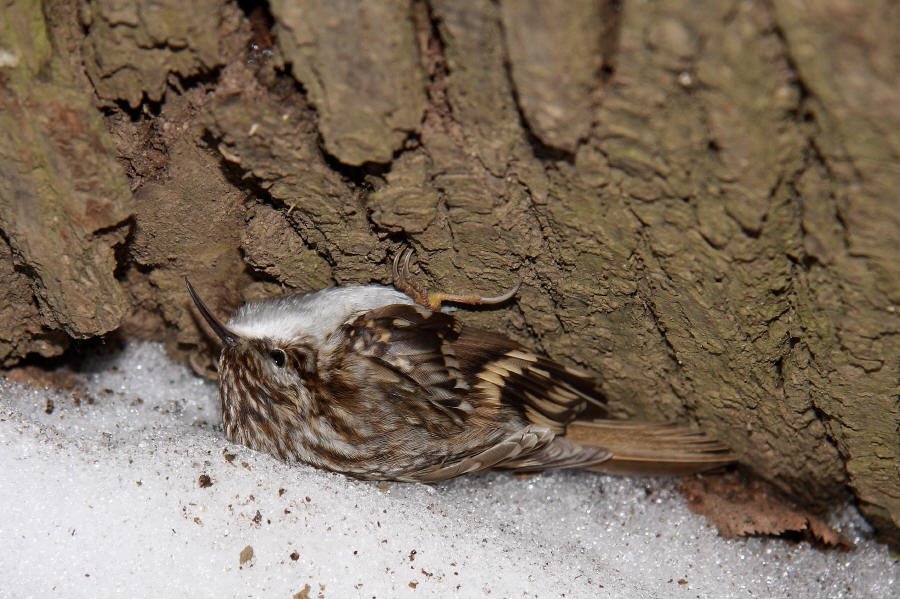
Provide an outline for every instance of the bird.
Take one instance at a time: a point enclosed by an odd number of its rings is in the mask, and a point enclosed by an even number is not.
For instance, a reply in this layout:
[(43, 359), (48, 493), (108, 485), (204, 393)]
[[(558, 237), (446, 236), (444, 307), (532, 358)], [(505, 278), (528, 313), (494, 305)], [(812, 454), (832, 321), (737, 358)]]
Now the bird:
[(526, 473), (565, 469), (581, 469), (605, 473), (650, 475), (684, 475), (722, 468), (736, 461), (729, 448), (704, 433), (684, 426), (638, 421), (579, 417), (589, 405), (606, 417), (606, 403), (597, 381), (585, 372), (550, 359), (499, 333), (468, 326), (444, 305), (501, 305), (515, 296), (518, 286), (497, 297), (427, 291), (410, 274), (411, 247), (394, 254), (391, 286), (378, 284), (339, 286), (245, 303), (224, 324), (207, 308), (186, 277), (186, 288), (199, 314), (222, 343), (218, 371), (218, 393), (226, 439), (292, 463), (301, 463), (358, 479), (432, 483), (491, 468)]

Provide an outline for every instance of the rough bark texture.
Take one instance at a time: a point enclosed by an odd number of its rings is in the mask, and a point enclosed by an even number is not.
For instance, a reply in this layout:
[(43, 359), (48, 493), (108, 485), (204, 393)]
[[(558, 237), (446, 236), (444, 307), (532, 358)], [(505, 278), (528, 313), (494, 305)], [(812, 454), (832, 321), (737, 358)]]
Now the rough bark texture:
[(31, 354), (58, 355), (71, 339), (101, 336), (112, 330), (160, 339), (200, 370), (212, 368), (208, 344), (190, 309), (181, 279), (187, 274), (221, 315), (246, 298), (352, 282), (388, 281), (386, 263), (403, 242), (417, 248), (423, 280), (435, 287), (493, 293), (523, 282), (512, 308), (464, 315), (468, 323), (504, 330), (531, 346), (596, 372), (615, 412), (666, 421), (694, 421), (734, 447), (745, 466), (805, 501), (825, 505), (852, 492), (875, 526), (895, 541), (900, 523), (900, 340), (900, 202), (900, 11), (892, 3), (839, 0), (760, 2), (443, 1), (332, 3), (272, 1), (270, 6), (209, 0), (186, 15), (179, 1), (140, 0), (136, 3), (0, 0), (0, 360), (10, 365)]
[(8, 364), (27, 352), (56, 355), (65, 347), (65, 338), (52, 332), (57, 330), (75, 339), (107, 334), (118, 326), (128, 307), (124, 292), (114, 277), (116, 265), (113, 248), (124, 241), (124, 228), (132, 207), (126, 178), (115, 160), (115, 151), (100, 115), (48, 39), (41, 7), (30, 1), (4, 7), (0, 19), (0, 34), (8, 48), (3, 48), (2, 91), (0, 98), (0, 266), (5, 321), (0, 326), (0, 360)]

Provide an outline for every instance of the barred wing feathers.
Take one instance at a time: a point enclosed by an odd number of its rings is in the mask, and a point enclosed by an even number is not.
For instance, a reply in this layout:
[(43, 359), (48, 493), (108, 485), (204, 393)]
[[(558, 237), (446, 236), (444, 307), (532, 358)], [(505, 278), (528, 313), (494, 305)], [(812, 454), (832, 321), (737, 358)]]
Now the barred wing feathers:
[(566, 468), (585, 468), (597, 471), (636, 474), (687, 474), (720, 467), (733, 461), (735, 457), (722, 445), (701, 434), (679, 426), (612, 420), (577, 420), (589, 403), (606, 409), (596, 383), (588, 375), (531, 352), (505, 336), (462, 326), (453, 316), (415, 305), (397, 304), (371, 310), (349, 323), (348, 339), (359, 354), (368, 357), (402, 391), (391, 396), (402, 401), (422, 402), (436, 415), (434, 430), (449, 435), (462, 434), (481, 415), (481, 422), (494, 419), (509, 431), (507, 435), (496, 439), (494, 444), (452, 464), (441, 464), (410, 476), (410, 480), (433, 481), (492, 467), (529, 471)]

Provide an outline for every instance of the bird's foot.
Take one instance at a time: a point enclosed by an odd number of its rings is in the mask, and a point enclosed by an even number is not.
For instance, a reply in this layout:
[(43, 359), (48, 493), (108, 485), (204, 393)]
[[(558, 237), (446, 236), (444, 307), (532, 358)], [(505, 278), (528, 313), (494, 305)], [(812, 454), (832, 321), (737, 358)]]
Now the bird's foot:
[(417, 303), (434, 311), (439, 311), (444, 303), (449, 303), (472, 306), (491, 305), (496, 305), (504, 303), (513, 297), (519, 289), (519, 284), (499, 296), (487, 297), (472, 293), (454, 294), (439, 292), (431, 292), (424, 288), (412, 278), (409, 271), (410, 261), (414, 251), (408, 247), (395, 255), (392, 267), (392, 275), (394, 287), (410, 296)]

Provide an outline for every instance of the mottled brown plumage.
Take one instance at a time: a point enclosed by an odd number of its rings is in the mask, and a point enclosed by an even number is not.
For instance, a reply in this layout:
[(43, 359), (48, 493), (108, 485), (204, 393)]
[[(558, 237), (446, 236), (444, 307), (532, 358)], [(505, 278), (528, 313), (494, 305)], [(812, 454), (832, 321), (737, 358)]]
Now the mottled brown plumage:
[(616, 472), (685, 474), (719, 467), (734, 460), (727, 448), (701, 434), (673, 426), (605, 420), (577, 421), (577, 417), (589, 403), (604, 409), (600, 393), (590, 376), (533, 353), (503, 335), (464, 326), (458, 319), (439, 310), (441, 302), (492, 303), (506, 299), (427, 294), (408, 282), (408, 253), (399, 267), (395, 260), (395, 282), (411, 294), (380, 286), (341, 287), (247, 304), (224, 326), (207, 310), (188, 283), (188, 290), (201, 313), (224, 344), (220, 360), (219, 391), (226, 435), (231, 441), (287, 459), (365, 479), (431, 482), (490, 468), (530, 471), (569, 468)]

